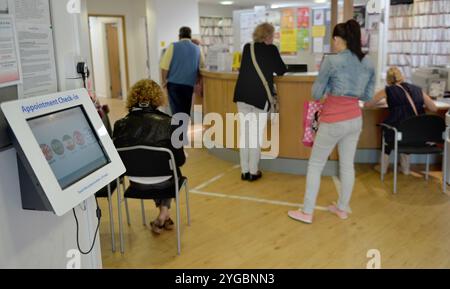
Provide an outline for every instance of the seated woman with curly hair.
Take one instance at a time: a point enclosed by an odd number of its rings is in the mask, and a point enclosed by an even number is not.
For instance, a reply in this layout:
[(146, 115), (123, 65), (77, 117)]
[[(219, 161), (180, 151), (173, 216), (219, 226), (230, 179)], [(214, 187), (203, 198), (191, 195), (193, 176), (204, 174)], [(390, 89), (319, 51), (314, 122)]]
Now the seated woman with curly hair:
[[(127, 101), (128, 115), (115, 123), (113, 135), (114, 144), (119, 148), (140, 145), (169, 148), (173, 153), (178, 170), (185, 162), (185, 155), (182, 147), (178, 149), (174, 148), (171, 141), (172, 132), (178, 127), (171, 125), (171, 117), (156, 109), (164, 103), (163, 91), (159, 85), (152, 80), (147, 79), (143, 79), (134, 84), (128, 94)], [(150, 223), (153, 232), (160, 234), (163, 229), (172, 229), (174, 224), (170, 217), (169, 211), (172, 199), (156, 199), (155, 204), (160, 210), (159, 215), (155, 220)], [(170, 175), (166, 177), (170, 180)]]

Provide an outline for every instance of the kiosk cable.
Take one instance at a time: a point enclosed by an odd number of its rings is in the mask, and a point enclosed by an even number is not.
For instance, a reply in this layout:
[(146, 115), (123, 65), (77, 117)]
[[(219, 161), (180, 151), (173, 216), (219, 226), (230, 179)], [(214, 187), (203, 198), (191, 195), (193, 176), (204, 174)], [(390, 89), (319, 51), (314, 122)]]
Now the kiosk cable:
[(99, 206), (97, 198), (95, 198), (97, 207), (96, 211), (96, 215), (98, 220), (98, 222), (94, 235), (94, 239), (90, 248), (89, 251), (85, 252), (80, 248), (79, 237), (79, 224), (77, 216), (75, 210), (75, 208), (72, 209), (73, 213), (76, 223), (76, 237), (77, 245), (78, 249), (81, 254), (86, 255), (90, 254), (93, 249), (95, 245), (96, 239), (97, 234), (99, 229), (101, 216), (101, 210)]

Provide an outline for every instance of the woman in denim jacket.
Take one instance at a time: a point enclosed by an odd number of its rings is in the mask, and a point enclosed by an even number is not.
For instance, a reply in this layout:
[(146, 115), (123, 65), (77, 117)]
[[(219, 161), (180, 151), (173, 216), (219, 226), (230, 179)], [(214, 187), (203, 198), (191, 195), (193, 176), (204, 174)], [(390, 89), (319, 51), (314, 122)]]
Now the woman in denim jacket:
[(320, 186), (321, 174), (328, 158), (335, 146), (338, 145), (341, 188), (340, 196), (337, 205), (330, 205), (327, 209), (342, 219), (346, 219), (355, 178), (354, 163), (355, 154), (362, 126), (362, 113), (359, 104), (359, 100), (368, 101), (372, 99), (374, 91), (375, 77), (374, 66), (362, 51), (361, 46), (361, 32), (359, 24), (354, 20), (350, 20), (345, 23), (338, 24), (333, 31), (333, 45), (337, 54), (328, 56), (324, 59), (317, 79), (314, 84), (312, 93), (315, 100), (326, 97), (320, 119), (320, 123), (308, 165), (308, 170), (303, 210), (288, 211), (288, 215), (294, 219), (306, 223), (312, 223), (315, 205)]

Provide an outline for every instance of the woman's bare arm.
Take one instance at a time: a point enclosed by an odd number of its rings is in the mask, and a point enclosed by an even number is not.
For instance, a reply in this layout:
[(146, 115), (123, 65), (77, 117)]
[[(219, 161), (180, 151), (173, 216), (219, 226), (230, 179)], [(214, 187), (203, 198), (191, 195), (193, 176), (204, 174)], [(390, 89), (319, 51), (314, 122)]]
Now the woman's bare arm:
[(378, 91), (375, 95), (373, 99), (367, 102), (365, 102), (364, 107), (367, 108), (371, 108), (375, 106), (382, 100), (386, 98), (386, 94), (385, 89), (381, 89), (383, 90)]
[(433, 112), (436, 112), (438, 109), (436, 105), (429, 95), (424, 92), (423, 91), (423, 96), (425, 105), (427, 109)]

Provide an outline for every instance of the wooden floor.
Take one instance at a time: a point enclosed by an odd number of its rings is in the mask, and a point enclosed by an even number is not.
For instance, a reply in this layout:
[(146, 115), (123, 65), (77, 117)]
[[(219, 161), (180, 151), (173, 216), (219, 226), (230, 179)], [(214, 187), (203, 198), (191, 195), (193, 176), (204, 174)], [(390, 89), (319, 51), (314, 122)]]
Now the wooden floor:
[[(392, 173), (387, 176), (385, 183), (380, 182), (378, 174), (373, 170), (371, 165), (358, 165), (354, 192), (351, 204), (352, 212), (348, 220), (343, 221), (321, 209), (337, 199), (336, 178), (323, 177), (313, 225), (305, 225), (288, 218), (287, 211), (297, 207), (303, 200), (305, 177), (285, 174), (265, 172), (263, 179), (255, 183), (241, 182), (239, 169), (236, 165), (215, 158), (203, 149), (190, 149), (188, 160), (182, 171), (189, 179), (191, 192), (190, 199), (192, 224), (189, 228), (186, 224), (186, 211), (184, 205), (184, 193), (182, 200), (182, 253), (178, 257), (176, 253), (176, 231), (167, 231), (159, 236), (154, 236), (148, 227), (142, 225), (139, 201), (130, 200), (131, 226), (126, 225), (124, 208), (125, 254), (111, 252), (108, 206), (106, 200), (99, 201), (103, 214), (100, 232), (104, 268), (366, 268), (368, 249), (380, 250), (382, 268), (450, 268), (450, 197), (441, 193), (440, 171), (435, 171), (427, 183), (419, 172), (409, 176), (399, 175), (397, 195), (392, 195)], [(122, 102), (101, 100), (111, 106), (111, 117), (114, 121), (126, 113)], [(157, 216), (157, 210), (151, 201), (146, 201), (146, 210), (148, 222)], [(114, 204), (116, 236), (118, 241), (117, 202), (114, 193)], [(420, 171), (421, 167), (415, 167), (415, 171)]]

